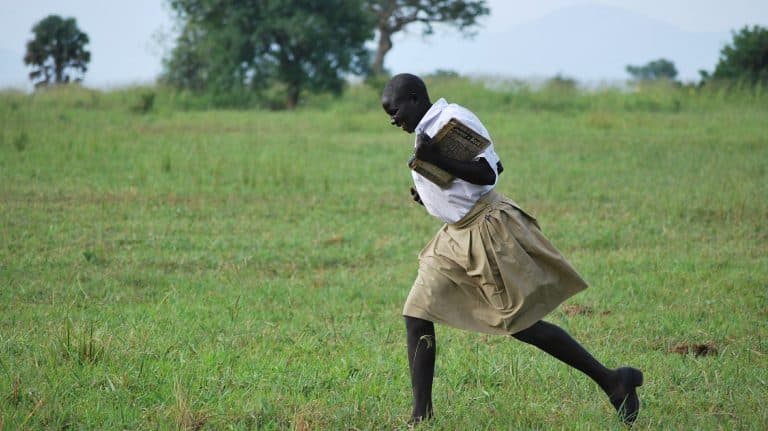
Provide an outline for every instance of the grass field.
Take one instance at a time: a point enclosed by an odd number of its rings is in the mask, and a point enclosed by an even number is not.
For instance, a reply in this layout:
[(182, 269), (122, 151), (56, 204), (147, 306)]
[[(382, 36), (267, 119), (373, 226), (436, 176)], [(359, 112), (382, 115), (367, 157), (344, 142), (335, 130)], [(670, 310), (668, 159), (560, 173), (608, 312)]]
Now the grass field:
[[(296, 112), (180, 110), (183, 100), (159, 91), (151, 109), (141, 105), (148, 88), (101, 93), (78, 88), (29, 95), (0, 93), (0, 429), (400, 429), (408, 418), (410, 394), (401, 307), (415, 274), (418, 252), (440, 225), (410, 200), (407, 161), (413, 138), (390, 126), (373, 89), (354, 87), (338, 100), (315, 96)], [(545, 232), (592, 285), (550, 316), (609, 366), (629, 364), (642, 368), (646, 377), (637, 429), (768, 429), (768, 100), (764, 93), (651, 88), (638, 93), (494, 90), (461, 79), (433, 82), (431, 92), (474, 109), (490, 130), (505, 166), (498, 188), (538, 217)], [(435, 382), (436, 418), (423, 429), (623, 429), (594, 383), (537, 350), (505, 337), (492, 337), (437, 327), (438, 359)]]

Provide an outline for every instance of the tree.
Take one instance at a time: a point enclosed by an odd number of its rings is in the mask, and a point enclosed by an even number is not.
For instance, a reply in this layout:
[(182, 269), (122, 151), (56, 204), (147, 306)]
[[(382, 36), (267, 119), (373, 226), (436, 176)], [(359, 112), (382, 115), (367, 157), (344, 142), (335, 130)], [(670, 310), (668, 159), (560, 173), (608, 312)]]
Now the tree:
[(208, 60), (205, 55), (206, 50), (204, 46), (206, 42), (205, 31), (191, 22), (186, 22), (176, 40), (176, 46), (171, 52), (169, 57), (164, 59), (165, 71), (161, 79), (179, 88), (200, 92), (206, 89)]
[(700, 71), (703, 81), (707, 81), (711, 79), (743, 81), (751, 84), (760, 83), (768, 83), (768, 29), (756, 25), (751, 28), (747, 25), (737, 32), (733, 32), (733, 38), (732, 43), (724, 46), (720, 53), (720, 57), (714, 71), (711, 75), (705, 71)]
[(367, 0), (369, 10), (375, 18), (378, 35), (377, 48), (371, 68), (372, 75), (384, 73), (384, 56), (393, 48), (392, 36), (406, 27), (414, 23), (422, 24), (422, 34), (426, 36), (434, 32), (433, 24), (438, 23), (448, 24), (455, 27), (467, 36), (473, 35), (471, 28), (478, 24), (478, 19), (490, 13), (483, 0), (476, 1), (458, 0)]
[(295, 107), (303, 90), (339, 93), (343, 86), (345, 73), (361, 73), (369, 59), (363, 43), (372, 36), (372, 24), (361, 0), (325, 0), (321, 2), (310, 0), (170, 0), (171, 7), (178, 15), (182, 28), (177, 44), (166, 63), (166, 79), (177, 87), (220, 94), (237, 94), (251, 91), (260, 92), (281, 84), (285, 89), (287, 107)]
[(90, 42), (87, 34), (79, 30), (74, 18), (64, 19), (57, 15), (50, 15), (33, 26), (32, 31), (35, 37), (27, 43), (26, 53), (24, 57), (24, 63), (34, 68), (29, 74), (30, 79), (36, 81), (34, 86), (48, 85), (52, 80), (56, 83), (68, 83), (73, 77), (72, 72), (80, 74), (74, 77), (74, 81), (81, 82), (92, 54), (84, 48)]
[(657, 60), (649, 62), (642, 66), (627, 65), (626, 70), (632, 77), (635, 81), (648, 81), (665, 80), (674, 81), (678, 73), (674, 63), (668, 60), (662, 58)]

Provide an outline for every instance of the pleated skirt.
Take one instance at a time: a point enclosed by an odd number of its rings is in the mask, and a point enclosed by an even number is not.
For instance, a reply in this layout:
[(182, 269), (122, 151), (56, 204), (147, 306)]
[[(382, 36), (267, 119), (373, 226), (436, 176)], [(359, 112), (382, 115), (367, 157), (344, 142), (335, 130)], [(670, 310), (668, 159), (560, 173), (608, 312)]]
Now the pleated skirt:
[(457, 223), (444, 225), (419, 255), (419, 271), (404, 306), (403, 314), (466, 330), (492, 334), (514, 334), (527, 328), (544, 317), (564, 301), (587, 287), (587, 283), (542, 233), (536, 220), (521, 209), (516, 203), (496, 192), (492, 191), (480, 199), (469, 213)]

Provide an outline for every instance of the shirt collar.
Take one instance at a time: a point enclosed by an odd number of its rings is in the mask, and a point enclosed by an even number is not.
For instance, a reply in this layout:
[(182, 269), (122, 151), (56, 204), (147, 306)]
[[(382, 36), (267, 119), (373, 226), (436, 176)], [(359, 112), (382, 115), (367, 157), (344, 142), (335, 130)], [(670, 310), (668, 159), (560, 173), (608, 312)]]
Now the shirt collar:
[(435, 102), (425, 114), (421, 120), (418, 124), (415, 129), (416, 134), (422, 133), (429, 125), (440, 113), (448, 104), (444, 98), (440, 98)]

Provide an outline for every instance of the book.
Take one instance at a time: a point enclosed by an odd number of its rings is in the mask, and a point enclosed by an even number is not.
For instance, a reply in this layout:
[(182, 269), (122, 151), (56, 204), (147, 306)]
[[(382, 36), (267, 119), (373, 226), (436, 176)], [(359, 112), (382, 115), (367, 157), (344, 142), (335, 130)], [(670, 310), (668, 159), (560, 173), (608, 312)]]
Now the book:
[[(489, 140), (455, 118), (451, 118), (438, 132), (432, 139), (431, 145), (437, 145), (440, 154), (446, 157), (462, 161), (471, 161), (491, 144)], [(445, 188), (454, 180), (455, 176), (430, 163), (417, 159), (414, 154), (407, 163), (410, 168), (440, 187)]]

